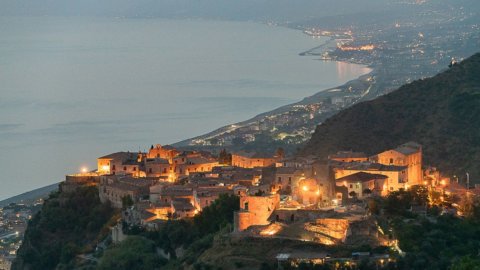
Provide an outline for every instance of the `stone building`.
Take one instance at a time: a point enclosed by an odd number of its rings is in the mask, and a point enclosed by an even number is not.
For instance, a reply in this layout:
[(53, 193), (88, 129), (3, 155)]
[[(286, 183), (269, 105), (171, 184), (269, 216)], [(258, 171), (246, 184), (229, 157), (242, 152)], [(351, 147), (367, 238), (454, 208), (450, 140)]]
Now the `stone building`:
[(60, 192), (72, 192), (78, 188), (78, 187), (87, 186), (95, 186), (99, 184), (101, 176), (97, 173), (90, 172), (86, 173), (83, 173), (67, 175), (66, 174), (65, 181), (60, 183), (59, 188)]
[(406, 166), (407, 170), (406, 180), (410, 186), (415, 185), (419, 185), (423, 184), (422, 161), (422, 147), (420, 144), (413, 142), (408, 142), (394, 149), (388, 150), (371, 157), (370, 158), (371, 161), (385, 165)]
[(407, 181), (407, 167), (405, 166), (385, 165), (377, 163), (365, 162), (352, 162), (348, 163), (339, 162), (331, 164), (334, 175), (335, 180), (354, 174), (361, 172), (372, 174), (379, 174), (383, 175), (387, 177), (384, 185), (383, 190), (390, 191), (397, 191), (401, 189), (408, 189), (409, 185)]
[(103, 175), (130, 174), (137, 177), (145, 176), (143, 165), (143, 162), (145, 157), (145, 153), (121, 152), (114, 153), (104, 156), (97, 159), (97, 172)]
[(280, 202), (280, 198), (279, 194), (268, 194), (270, 195), (256, 196), (244, 195), (240, 197), (240, 210), (234, 214), (234, 232), (241, 232), (247, 230), (250, 226), (259, 225), (266, 225), (270, 224), (269, 219), (272, 214), (279, 206)]
[(149, 187), (155, 184), (156, 181), (154, 180), (135, 178), (127, 176), (120, 176), (112, 175), (110, 176), (104, 176), (100, 179), (99, 190), (99, 196), (102, 203), (109, 201), (113, 207), (118, 208), (122, 208), (123, 204), (123, 198), (129, 196), (134, 203), (144, 198), (148, 198), (149, 194)]
[[(362, 198), (371, 194), (380, 195), (386, 195), (387, 190), (384, 190), (384, 187), (386, 187), (385, 182), (388, 178), (387, 176), (380, 174), (374, 174), (363, 172), (359, 172), (354, 174), (349, 175), (336, 179), (337, 186), (344, 186), (348, 189), (347, 194), (351, 194), (351, 192), (355, 192), (355, 196), (358, 198)], [(350, 195), (347, 196), (351, 197)]]
[(171, 160), (175, 157), (181, 153), (178, 150), (173, 147), (168, 145), (164, 146), (158, 144), (154, 146), (152, 145), (147, 155), (147, 158), (152, 159), (159, 158), (164, 159)]
[(361, 152), (345, 151), (340, 151), (335, 154), (328, 157), (330, 161), (331, 160), (343, 162), (363, 162), (368, 161), (368, 157), (365, 153)]
[(233, 194), (233, 190), (225, 187), (220, 186), (216, 186), (214, 187), (199, 187), (195, 189), (193, 193), (194, 201), (194, 205), (196, 209), (200, 211), (206, 207), (211, 205), (214, 201), (218, 199), (221, 194)]
[(241, 151), (243, 152), (233, 153), (232, 156), (232, 165), (235, 166), (244, 168), (267, 167), (275, 165), (279, 158), (273, 155), (259, 153), (253, 152), (247, 152)]

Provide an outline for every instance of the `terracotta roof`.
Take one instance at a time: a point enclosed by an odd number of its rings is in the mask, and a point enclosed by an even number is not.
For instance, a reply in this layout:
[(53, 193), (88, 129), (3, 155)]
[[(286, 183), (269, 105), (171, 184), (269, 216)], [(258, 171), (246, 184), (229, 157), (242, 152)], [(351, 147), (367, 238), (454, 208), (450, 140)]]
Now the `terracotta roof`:
[(112, 159), (121, 160), (132, 159), (136, 159), (137, 155), (137, 153), (129, 152), (117, 152), (115, 153), (114, 153), (97, 158), (100, 159)]
[(380, 174), (372, 174), (363, 172), (359, 172), (357, 173), (340, 178), (336, 179), (337, 182), (347, 181), (348, 182), (365, 182), (377, 179), (387, 179), (388, 177), (384, 175)]
[(333, 168), (337, 168), (351, 170), (355, 170), (376, 171), (400, 171), (404, 170), (408, 167), (406, 166), (384, 165), (383, 164), (368, 162), (332, 162), (331, 164)]
[(241, 152), (233, 153), (233, 155), (241, 156), (249, 158), (259, 158), (257, 159), (266, 158), (274, 158), (274, 155), (265, 153), (253, 152), (239, 151)]
[(333, 155), (330, 155), (329, 157), (330, 159), (337, 158), (367, 158), (367, 156), (366, 154), (362, 152), (344, 151), (340, 151)]

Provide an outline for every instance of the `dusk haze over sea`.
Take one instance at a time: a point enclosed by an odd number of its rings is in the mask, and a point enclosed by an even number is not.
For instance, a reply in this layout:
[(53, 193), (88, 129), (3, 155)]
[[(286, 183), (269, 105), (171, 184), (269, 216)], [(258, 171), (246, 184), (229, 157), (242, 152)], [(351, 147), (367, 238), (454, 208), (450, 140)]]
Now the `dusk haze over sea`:
[(248, 119), (260, 113), (294, 102), (328, 88), (336, 86), (369, 72), (367, 67), (347, 63), (319, 61), (318, 57), (298, 56), (302, 52), (323, 44), (329, 38), (312, 38), (297, 30), (256, 23), (201, 20), (127, 19), (80, 17), (0, 17), (0, 79), (2, 83), (0, 105), (0, 169), (4, 172), (1, 177), (0, 200), (30, 190), (61, 181), (65, 174), (77, 172), (83, 168), (96, 169), (95, 158), (117, 150), (142, 151), (157, 143), (168, 144), (199, 135), (225, 125)]

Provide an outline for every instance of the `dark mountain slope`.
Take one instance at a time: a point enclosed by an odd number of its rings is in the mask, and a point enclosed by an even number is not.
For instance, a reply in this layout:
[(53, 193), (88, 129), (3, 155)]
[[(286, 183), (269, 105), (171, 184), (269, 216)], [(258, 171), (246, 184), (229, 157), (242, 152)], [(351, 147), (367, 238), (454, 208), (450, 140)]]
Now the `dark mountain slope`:
[(424, 147), (424, 164), (436, 166), (450, 175), (456, 174), (462, 178), (466, 171), (471, 173), (472, 179), (480, 179), (480, 54), (476, 54), (446, 71), (428, 79), (416, 81), (403, 86), (396, 91), (375, 100), (358, 104), (339, 113), (317, 127), (312, 139), (301, 152), (302, 155), (313, 154), (324, 157), (339, 150), (349, 150), (362, 151), (371, 154), (387, 149), (412, 140), (421, 143)]

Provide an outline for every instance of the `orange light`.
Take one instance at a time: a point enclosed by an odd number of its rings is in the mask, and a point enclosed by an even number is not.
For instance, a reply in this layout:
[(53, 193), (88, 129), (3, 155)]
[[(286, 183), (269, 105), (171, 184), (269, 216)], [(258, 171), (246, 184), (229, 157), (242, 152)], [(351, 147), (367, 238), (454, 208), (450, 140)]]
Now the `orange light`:
[(304, 186), (302, 187), (303, 191), (308, 191), (308, 187), (306, 186)]
[(445, 180), (441, 180), (441, 185), (445, 186), (446, 185), (446, 181)]
[(84, 167), (82, 167), (81, 170), (82, 173), (87, 173), (88, 172), (88, 168)]

